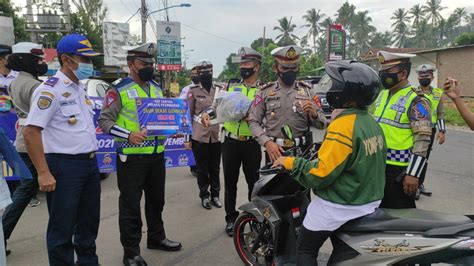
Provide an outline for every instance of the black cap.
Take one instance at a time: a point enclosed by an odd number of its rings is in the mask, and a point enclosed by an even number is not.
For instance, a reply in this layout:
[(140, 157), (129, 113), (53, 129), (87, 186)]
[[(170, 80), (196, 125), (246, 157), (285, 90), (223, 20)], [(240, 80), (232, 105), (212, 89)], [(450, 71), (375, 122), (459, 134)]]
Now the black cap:
[(12, 53), (12, 49), (11, 46), (6, 45), (2, 44), (0, 44), (0, 55), (7, 55)]

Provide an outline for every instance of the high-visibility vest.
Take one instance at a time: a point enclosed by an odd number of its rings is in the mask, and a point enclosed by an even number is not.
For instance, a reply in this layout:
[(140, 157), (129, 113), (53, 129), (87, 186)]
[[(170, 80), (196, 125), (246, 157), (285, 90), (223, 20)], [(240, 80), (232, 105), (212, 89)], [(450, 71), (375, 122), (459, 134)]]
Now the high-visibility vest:
[[(156, 84), (152, 82), (149, 83), (150, 89), (149, 94), (145, 91), (135, 82), (121, 82), (116, 87), (119, 94), (122, 106), (121, 110), (116, 120), (116, 124), (121, 127), (134, 132), (140, 131), (140, 128), (137, 115), (137, 110), (135, 98), (162, 98), (163, 94), (161, 88)], [(145, 139), (142, 144), (137, 144), (139, 145), (129, 143), (128, 140), (121, 138), (115, 138), (116, 145), (118, 153), (127, 155), (130, 154), (151, 154), (164, 152), (164, 144), (165, 136), (150, 136)]]
[(442, 97), (443, 91), (442, 89), (438, 88), (433, 88), (431, 93), (425, 93), (425, 97), (429, 100), (431, 104), (432, 118), (432, 124), (433, 128), (437, 123), (438, 121), (438, 117), (437, 110)]
[(387, 164), (402, 166), (407, 166), (410, 161), (411, 150), (414, 142), (409, 113), (412, 102), (417, 95), (413, 90), (411, 86), (409, 86), (400, 90), (393, 95), (389, 96), (389, 90), (384, 90), (380, 93), (376, 102), (374, 116), (376, 120), (380, 125), (384, 133), (387, 144)]
[[(237, 136), (242, 136), (251, 137), (252, 135), (251, 131), (246, 121), (242, 120), (243, 121), (235, 122), (231, 121), (227, 122), (224, 123), (224, 127), (226, 131), (231, 133)], [(247, 96), (247, 98), (252, 102), (255, 98), (256, 92), (259, 90), (255, 87), (248, 88), (243, 84), (239, 84), (237, 85), (231, 86), (228, 90), (228, 92), (239, 91), (243, 94)]]

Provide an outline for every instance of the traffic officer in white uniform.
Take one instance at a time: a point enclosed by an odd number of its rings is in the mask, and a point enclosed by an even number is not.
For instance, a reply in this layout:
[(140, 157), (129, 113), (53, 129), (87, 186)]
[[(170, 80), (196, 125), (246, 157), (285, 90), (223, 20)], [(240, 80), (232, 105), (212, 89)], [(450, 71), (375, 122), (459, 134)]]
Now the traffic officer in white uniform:
[(49, 265), (74, 265), (74, 250), (77, 256), (77, 265), (99, 265), (95, 242), (97, 237), (100, 217), (100, 179), (95, 153), (98, 148), (93, 120), (94, 113), (91, 101), (87, 95), (84, 85), (79, 82), (93, 75), (93, 66), (90, 58), (101, 54), (94, 52), (88, 38), (79, 34), (69, 34), (62, 38), (57, 46), (58, 57), (61, 67), (55, 75), (40, 85), (33, 93), (30, 110), (23, 133), (29, 155), (38, 173), (39, 190), (47, 192), (47, 201), (49, 213), (49, 218), (47, 232), (47, 244), (49, 261)]

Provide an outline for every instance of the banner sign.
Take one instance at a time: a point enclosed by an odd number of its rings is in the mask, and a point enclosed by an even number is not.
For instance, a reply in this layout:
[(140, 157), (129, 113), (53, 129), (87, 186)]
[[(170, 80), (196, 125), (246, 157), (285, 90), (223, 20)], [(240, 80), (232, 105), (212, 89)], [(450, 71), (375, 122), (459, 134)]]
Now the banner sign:
[(327, 54), (326, 61), (340, 60), (344, 60), (345, 58), (345, 45), (346, 47), (345, 38), (345, 32), (340, 24), (334, 24), (329, 26), (327, 32), (328, 30), (327, 36), (329, 36), (329, 38), (327, 38)]
[(190, 135), (192, 133), (192, 129), (189, 111), (187, 101), (182, 99), (160, 98), (136, 98), (137, 111), (139, 123), (141, 129), (146, 128), (148, 136), (167, 136), (179, 134), (186, 134)]
[[(116, 171), (116, 150), (114, 138), (108, 134), (104, 134), (98, 125), (98, 120), (102, 104), (102, 98), (90, 97), (93, 103), (95, 113), (94, 118), (94, 123), (96, 130), (96, 134), (98, 146), (98, 150), (96, 156), (100, 173), (110, 173)], [(176, 138), (167, 138), (165, 142), (165, 162), (167, 168), (188, 166), (195, 165), (195, 160), (192, 151), (184, 149), (184, 137), (178, 137)], [(15, 111), (13, 109), (9, 112), (0, 112), (0, 125), (15, 146), (16, 132), (19, 128)], [(0, 170), (6, 178), (8, 180), (17, 180), (20, 178), (14, 175), (11, 169), (0, 155)], [(186, 108), (186, 110), (180, 111), (189, 114), (187, 105), (181, 103), (181, 107)]]
[(157, 33), (158, 37), (157, 42), (157, 70), (174, 71), (181, 71), (181, 45), (180, 24), (179, 22), (157, 21)]
[(122, 49), (122, 46), (128, 46), (130, 37), (129, 27), (128, 23), (107, 22), (103, 22), (103, 36), (104, 58), (104, 64), (110, 66), (126, 66), (127, 64), (126, 58), (127, 52)]

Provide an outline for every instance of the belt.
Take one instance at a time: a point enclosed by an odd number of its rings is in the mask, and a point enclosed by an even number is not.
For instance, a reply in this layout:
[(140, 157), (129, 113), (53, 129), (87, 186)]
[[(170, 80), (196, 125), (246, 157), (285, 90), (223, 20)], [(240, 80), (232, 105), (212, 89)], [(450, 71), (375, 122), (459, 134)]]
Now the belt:
[(243, 141), (252, 140), (255, 138), (252, 136), (237, 135), (230, 132), (225, 131), (225, 136), (235, 140)]
[(299, 137), (292, 139), (273, 138), (273, 139), (277, 145), (287, 148), (288, 148), (296, 146), (305, 145), (306, 143), (306, 137), (302, 136), (303, 137)]
[(91, 153), (73, 154), (68, 154), (54, 153), (50, 153), (46, 155), (50, 155), (59, 157), (67, 159), (76, 160), (90, 160), (95, 158), (96, 156), (96, 152), (89, 152)]

